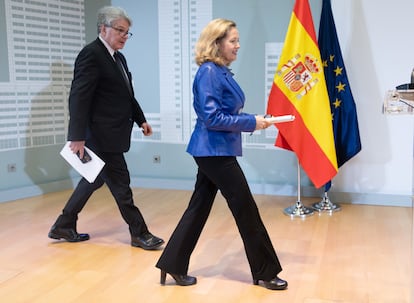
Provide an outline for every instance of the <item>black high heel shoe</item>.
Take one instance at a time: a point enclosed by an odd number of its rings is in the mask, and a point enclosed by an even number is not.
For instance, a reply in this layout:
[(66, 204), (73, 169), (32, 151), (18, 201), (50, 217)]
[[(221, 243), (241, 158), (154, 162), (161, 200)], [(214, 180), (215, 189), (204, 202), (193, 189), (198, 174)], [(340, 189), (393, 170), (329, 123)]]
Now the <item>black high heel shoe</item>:
[[(197, 281), (196, 277), (194, 277), (186, 275), (179, 275), (168, 273), (175, 281), (177, 285), (184, 286), (188, 286), (193, 285), (197, 283)], [(166, 277), (167, 272), (162, 270), (161, 271), (161, 276), (160, 281), (161, 285), (165, 285)]]
[[(263, 281), (264, 286), (268, 289), (275, 290), (282, 290), (286, 289), (288, 285), (287, 281), (284, 280), (279, 278), (276, 276), (275, 278), (269, 281)], [(254, 280), (253, 283), (254, 285), (258, 285), (260, 280)]]

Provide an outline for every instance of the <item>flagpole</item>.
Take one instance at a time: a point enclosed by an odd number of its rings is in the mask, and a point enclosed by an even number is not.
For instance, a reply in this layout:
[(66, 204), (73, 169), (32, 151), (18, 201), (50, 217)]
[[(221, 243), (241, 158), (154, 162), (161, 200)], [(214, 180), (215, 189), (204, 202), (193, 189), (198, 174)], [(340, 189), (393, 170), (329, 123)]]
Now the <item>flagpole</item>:
[(297, 202), (293, 205), (285, 209), (284, 212), (285, 215), (289, 215), (292, 218), (296, 217), (305, 218), (309, 216), (313, 215), (313, 210), (310, 208), (304, 206), (301, 201), (301, 193), (300, 189), (301, 185), (300, 170), (299, 160), (297, 163), (297, 167), (298, 187), (298, 197)]
[(341, 210), (340, 205), (338, 204), (332, 203), (330, 199), (329, 198), (327, 191), (326, 192), (325, 190), (324, 195), (321, 201), (312, 205), (313, 209), (320, 212), (326, 212), (330, 213)]

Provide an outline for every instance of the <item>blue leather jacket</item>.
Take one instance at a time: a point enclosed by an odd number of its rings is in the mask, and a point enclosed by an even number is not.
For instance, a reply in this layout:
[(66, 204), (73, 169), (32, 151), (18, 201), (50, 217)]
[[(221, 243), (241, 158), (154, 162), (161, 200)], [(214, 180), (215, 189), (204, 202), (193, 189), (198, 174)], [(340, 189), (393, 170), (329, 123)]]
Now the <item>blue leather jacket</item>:
[(186, 151), (193, 156), (197, 157), (210, 156), (242, 156), (242, 149), (241, 132), (251, 132), (255, 130), (256, 120), (254, 115), (242, 112), (245, 100), (245, 95), (237, 83), (233, 78), (233, 75), (226, 66), (221, 66), (211, 62), (206, 62), (201, 65), (196, 73), (193, 85), (193, 91), (194, 99), (193, 104), (197, 117), (196, 124)]

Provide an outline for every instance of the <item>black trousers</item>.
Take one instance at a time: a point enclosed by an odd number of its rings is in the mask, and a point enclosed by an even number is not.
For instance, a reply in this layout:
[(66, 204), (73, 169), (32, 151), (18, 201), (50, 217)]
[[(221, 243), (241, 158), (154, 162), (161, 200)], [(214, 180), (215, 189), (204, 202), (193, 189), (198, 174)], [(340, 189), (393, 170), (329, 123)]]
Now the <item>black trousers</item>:
[(235, 157), (194, 157), (198, 167), (197, 177), (194, 190), (188, 206), (168, 242), (156, 266), (164, 271), (174, 274), (187, 274), (190, 258), (211, 210), (218, 189), (225, 198), (235, 220), (245, 248), (253, 279), (258, 279), (268, 281), (276, 277), (282, 270), (281, 266), (251, 193), (244, 174)]
[(92, 194), (96, 190), (106, 183), (116, 201), (121, 214), (123, 218), (128, 225), (132, 236), (138, 236), (148, 231), (145, 221), (140, 211), (134, 204), (132, 192), (130, 185), (130, 176), (123, 153), (97, 153), (106, 164), (97, 178), (93, 183), (89, 183), (86, 179), (82, 178), (64, 207), (62, 214), (56, 220), (55, 225), (64, 228), (74, 228), (76, 231), (76, 224), (79, 214)]

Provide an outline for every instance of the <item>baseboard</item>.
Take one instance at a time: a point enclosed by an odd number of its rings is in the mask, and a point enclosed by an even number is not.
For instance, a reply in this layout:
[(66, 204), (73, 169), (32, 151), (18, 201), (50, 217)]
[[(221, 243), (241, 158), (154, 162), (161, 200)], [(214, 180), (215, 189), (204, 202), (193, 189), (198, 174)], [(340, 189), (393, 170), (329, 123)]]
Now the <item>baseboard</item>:
[[(369, 193), (360, 193), (336, 192), (331, 190), (328, 194), (330, 200), (334, 203), (339, 204), (344, 203), (372, 205), (394, 206), (407, 207), (412, 207), (412, 195), (406, 195), (385, 194)], [(7, 202), (36, 196), (48, 193), (53, 192), (71, 189), (77, 184), (79, 178), (65, 180), (52, 182), (45, 184), (28, 186), (14, 189), (4, 190), (0, 191), (0, 202)], [(269, 184), (256, 184), (252, 183), (250, 187), (253, 194), (260, 194), (293, 197), (295, 202), (302, 197), (315, 197), (315, 203), (321, 200), (324, 194), (322, 191), (310, 186), (301, 186), (300, 196), (296, 186), (289, 185)], [(151, 188), (185, 190), (193, 190), (194, 184), (194, 180), (187, 180), (144, 178), (133, 177), (131, 180), (131, 187)]]

